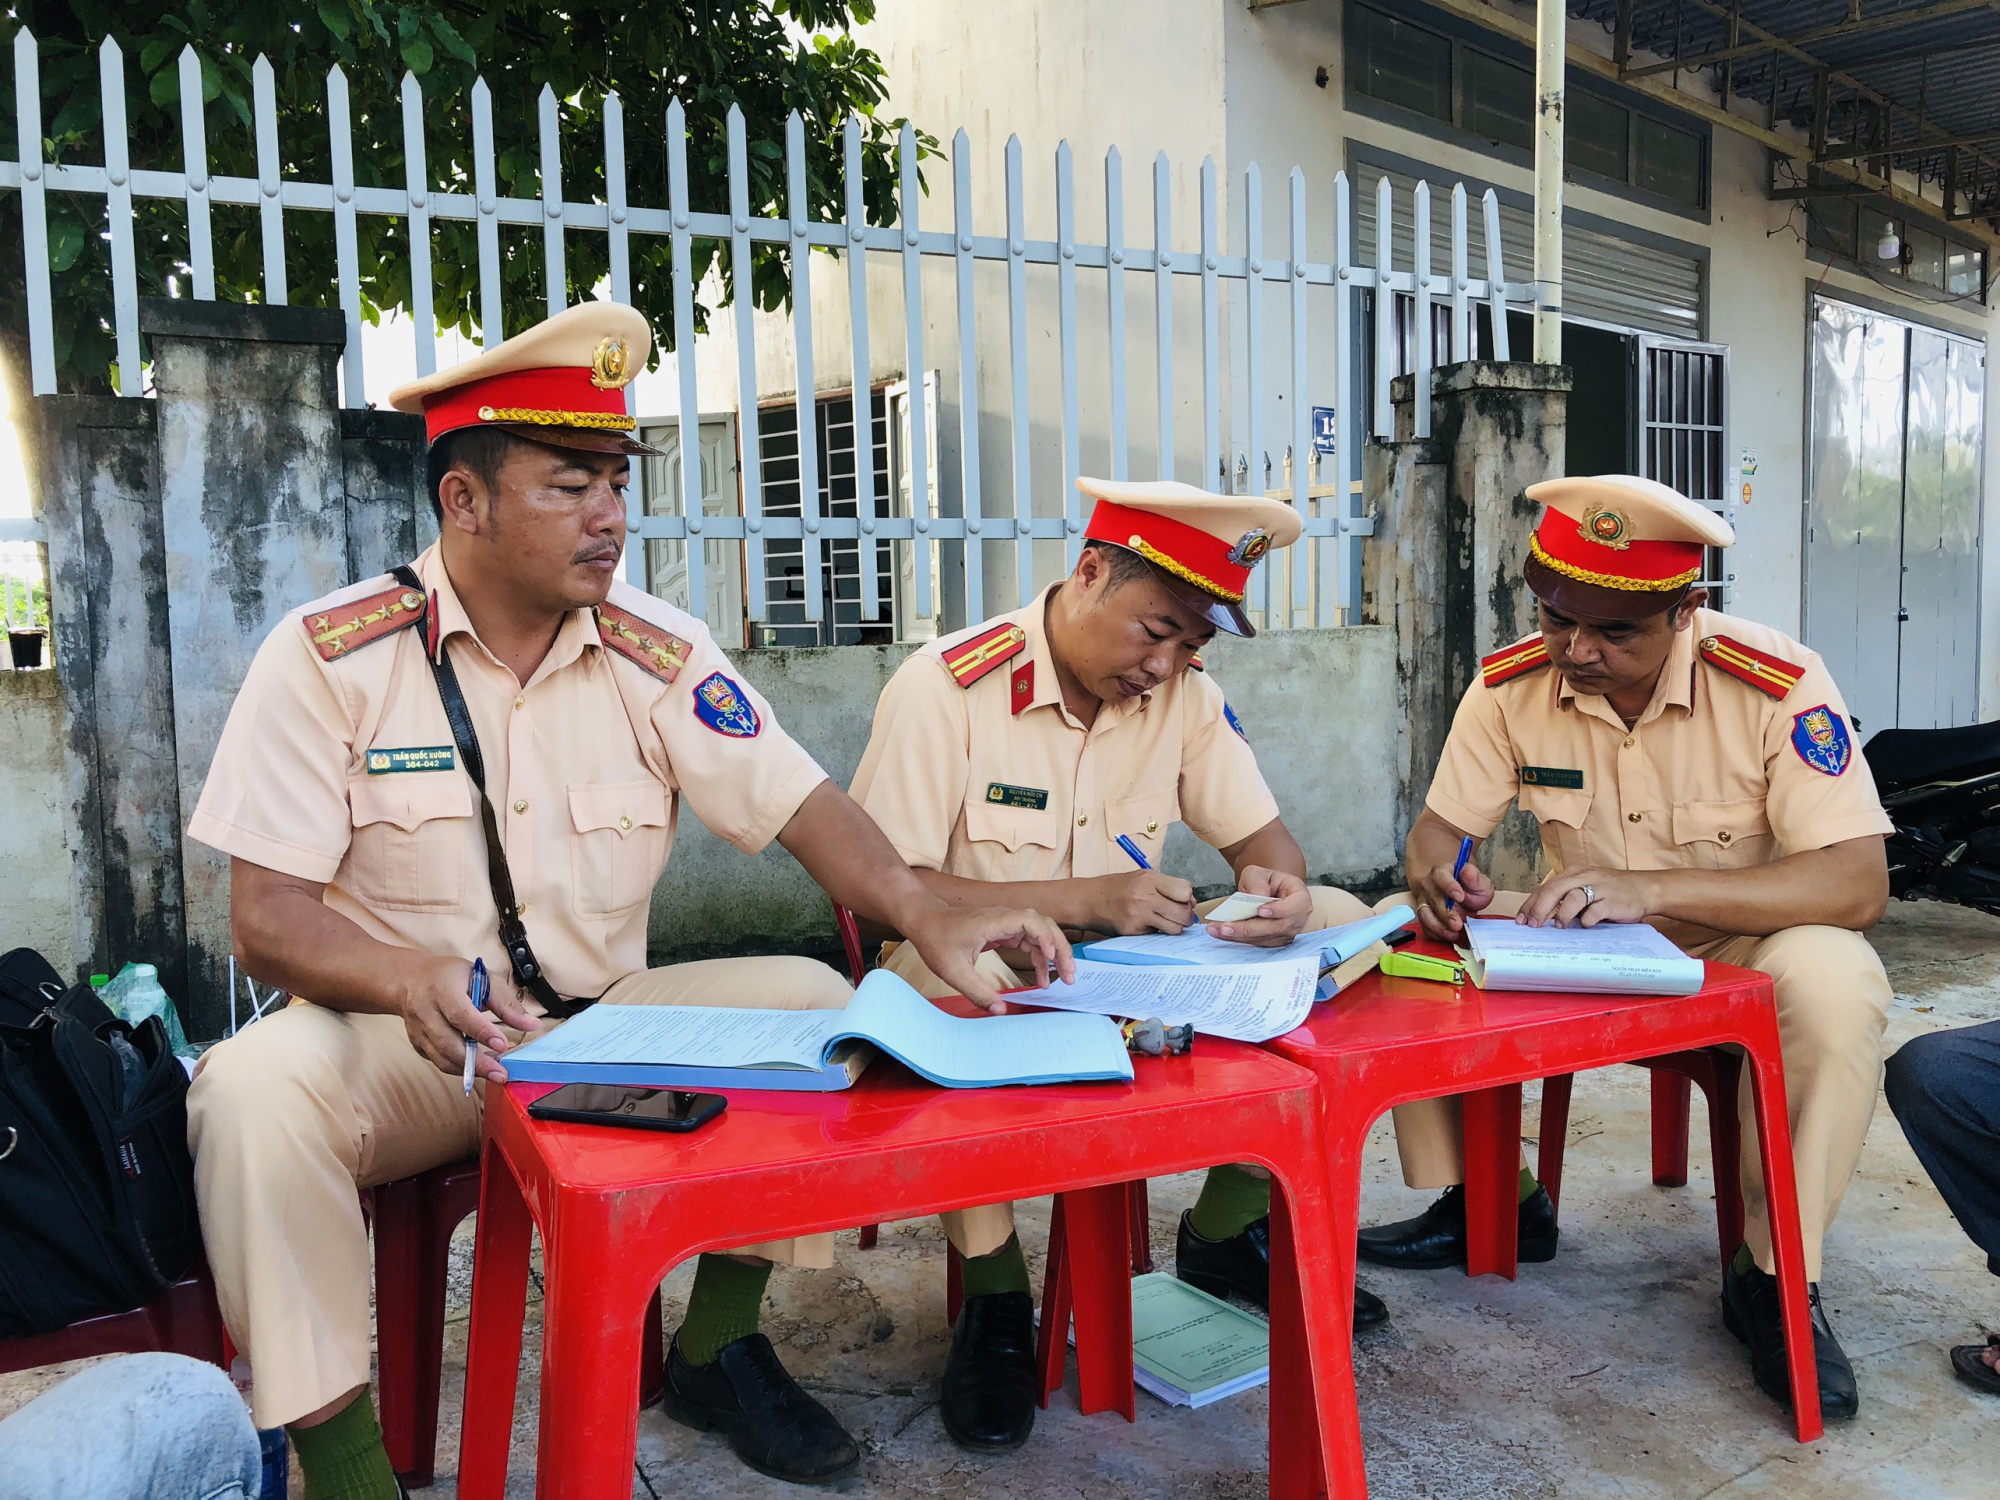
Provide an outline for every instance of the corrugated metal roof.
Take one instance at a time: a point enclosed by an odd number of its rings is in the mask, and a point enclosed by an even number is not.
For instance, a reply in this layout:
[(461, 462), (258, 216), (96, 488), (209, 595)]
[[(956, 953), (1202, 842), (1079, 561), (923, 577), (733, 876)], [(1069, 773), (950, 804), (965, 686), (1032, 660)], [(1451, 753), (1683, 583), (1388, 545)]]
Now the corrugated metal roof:
[[(2000, 12), (1988, 7), (1882, 25), (1852, 34), (1805, 40), (1812, 33), (1849, 22), (1849, 0), (1741, 0), (1741, 20), (1798, 43), (1811, 57), (1907, 110), (1921, 112), (1935, 128), (1926, 140), (1993, 135), (1960, 153), (1960, 193), (1985, 208), (2000, 210)], [(1662, 58), (1694, 59), (1727, 47), (1730, 22), (1693, 0), (1632, 0), (1632, 48)], [(1815, 69), (1798, 56), (1763, 51), (1734, 61), (1731, 87), (1738, 98), (1774, 107), (1777, 119), (1811, 129)], [(1848, 143), (1858, 128), (1867, 144), (1879, 142), (1873, 109), (1836, 83), (1829, 118), (1829, 142)], [(1939, 0), (1865, 0), (1860, 9), (1864, 22), (1935, 10)], [(1570, 16), (1613, 28), (1618, 0), (1569, 0)], [(1899, 157), (1897, 166), (1940, 182), (1946, 169), (1941, 145), (1917, 157)], [(1901, 114), (1892, 117), (1890, 143), (1905, 149), (1918, 139), (1912, 119)], [(1724, 65), (1708, 64), (1718, 82)], [(1746, 28), (1739, 44), (1757, 40)]]

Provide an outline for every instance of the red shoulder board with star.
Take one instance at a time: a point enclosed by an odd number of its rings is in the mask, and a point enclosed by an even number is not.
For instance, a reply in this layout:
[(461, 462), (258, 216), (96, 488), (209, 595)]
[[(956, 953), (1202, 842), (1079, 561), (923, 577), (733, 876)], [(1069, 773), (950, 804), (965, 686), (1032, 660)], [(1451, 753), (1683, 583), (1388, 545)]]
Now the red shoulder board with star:
[(1775, 700), (1782, 700), (1803, 676), (1804, 669), (1798, 665), (1748, 646), (1727, 636), (1716, 635), (1703, 638), (1699, 644), (1699, 654), (1704, 661), (1758, 690)]
[(642, 618), (605, 602), (597, 606), (595, 611), (600, 638), (604, 645), (670, 685), (675, 681), (691, 650), (689, 643)]
[(1549, 659), (1545, 639), (1538, 635), (1530, 639), (1510, 646), (1481, 659), (1481, 676), (1486, 687), (1492, 689), (1508, 681), (1549, 664)]
[(384, 591), (325, 610), (309, 613), (302, 618), (311, 642), (323, 661), (333, 661), (367, 645), (426, 619), (425, 598), (421, 592), (398, 584)]
[(966, 640), (944, 650), (942, 657), (944, 665), (961, 688), (969, 688), (987, 674), (1022, 651), (1026, 643), (1025, 632), (1019, 624), (1006, 622), (981, 632)]

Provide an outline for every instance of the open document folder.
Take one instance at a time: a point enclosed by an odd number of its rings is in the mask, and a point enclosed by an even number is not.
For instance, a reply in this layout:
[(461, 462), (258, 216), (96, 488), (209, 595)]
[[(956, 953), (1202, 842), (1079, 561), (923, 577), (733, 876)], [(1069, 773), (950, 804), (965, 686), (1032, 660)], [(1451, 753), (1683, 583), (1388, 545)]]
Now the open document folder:
[(1652, 927), (1642, 923), (1602, 923), (1594, 927), (1528, 926), (1506, 919), (1476, 919), (1466, 923), (1467, 947), (1460, 949), (1474, 983), (1485, 989), (1539, 992), (1680, 995), (1698, 992), (1705, 978), (1703, 961), (1689, 956)]
[(1004, 1015), (967, 1019), (940, 1011), (898, 976), (879, 970), (867, 975), (844, 1010), (798, 1011), (709, 1007), (599, 1005), (501, 1058), (511, 1081), (546, 1083), (584, 1082), (684, 1089), (830, 1091), (847, 1088), (866, 1064), (870, 1046), (886, 1052), (934, 1083), (953, 1088), (1133, 1079), (1131, 1060), (1117, 1025), (1104, 1016), (1077, 1014)]

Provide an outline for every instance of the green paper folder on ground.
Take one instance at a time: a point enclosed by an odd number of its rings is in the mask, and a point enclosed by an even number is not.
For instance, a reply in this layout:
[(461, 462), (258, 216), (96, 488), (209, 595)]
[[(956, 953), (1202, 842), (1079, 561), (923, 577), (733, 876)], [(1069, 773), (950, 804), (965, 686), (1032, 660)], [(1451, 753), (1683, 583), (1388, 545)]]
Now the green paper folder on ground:
[(1260, 1320), (1161, 1271), (1133, 1279), (1134, 1375), (1135, 1383), (1170, 1405), (1197, 1408), (1269, 1382), (1269, 1332)]

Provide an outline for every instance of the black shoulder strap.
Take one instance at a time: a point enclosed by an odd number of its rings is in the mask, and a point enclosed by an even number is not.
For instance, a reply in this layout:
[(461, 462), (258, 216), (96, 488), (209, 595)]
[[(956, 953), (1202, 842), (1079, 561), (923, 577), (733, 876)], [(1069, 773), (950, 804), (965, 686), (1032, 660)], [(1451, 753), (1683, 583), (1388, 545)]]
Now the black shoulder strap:
[[(426, 651), (457, 751), (479, 794), (490, 887), (499, 916), (499, 932), (517, 983), (555, 1019), (567, 1019), (588, 1006), (593, 1000), (571, 1001), (563, 999), (548, 981), (532, 949), (521, 917), (494, 810), (485, 785), (483, 759), (470, 713), (449, 658), (440, 641), (433, 650), (428, 628), (425, 637)], [(413, 590), (429, 595), (412, 567), (403, 564), (392, 571), (397, 580)], [(436, 622), (425, 622), (433, 630)]]

